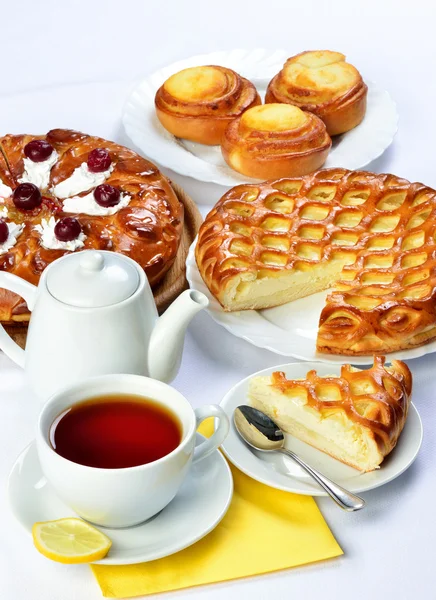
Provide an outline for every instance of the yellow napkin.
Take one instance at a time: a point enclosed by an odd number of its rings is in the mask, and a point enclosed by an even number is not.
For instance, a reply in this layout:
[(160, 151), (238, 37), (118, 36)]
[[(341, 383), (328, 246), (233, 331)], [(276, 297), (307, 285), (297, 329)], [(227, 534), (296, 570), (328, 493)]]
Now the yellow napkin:
[[(104, 596), (112, 598), (123, 598), (158, 593), (265, 573), (335, 557), (341, 555), (342, 551), (325, 522), (312, 497), (296, 495), (271, 488), (253, 480), (231, 465), (234, 482), (234, 494), (229, 510), (219, 525), (207, 536), (192, 546), (173, 555), (152, 562), (123, 566), (107, 566), (95, 565), (91, 567)], [(205, 435), (212, 433), (213, 424), (209, 424), (200, 431)]]

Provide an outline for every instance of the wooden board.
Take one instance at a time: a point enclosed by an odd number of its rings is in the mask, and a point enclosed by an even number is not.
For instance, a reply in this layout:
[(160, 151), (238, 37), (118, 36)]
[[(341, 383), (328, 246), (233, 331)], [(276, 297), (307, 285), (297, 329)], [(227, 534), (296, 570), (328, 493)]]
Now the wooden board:
[[(201, 215), (192, 199), (186, 194), (182, 188), (171, 181), (171, 184), (181, 202), (184, 206), (184, 226), (178, 252), (175, 261), (163, 279), (153, 290), (154, 295), (159, 314), (163, 313), (166, 309), (181, 292), (188, 287), (185, 275), (185, 264), (189, 248), (196, 236), (202, 220)], [(23, 326), (5, 326), (6, 330), (19, 345), (24, 349), (27, 333), (27, 325)]]
[(188, 287), (185, 275), (185, 264), (189, 249), (196, 236), (202, 220), (200, 212), (192, 199), (186, 194), (182, 188), (171, 181), (171, 184), (181, 202), (184, 206), (184, 227), (178, 253), (172, 266), (163, 279), (153, 291), (157, 307), (160, 314), (165, 310), (182, 291)]

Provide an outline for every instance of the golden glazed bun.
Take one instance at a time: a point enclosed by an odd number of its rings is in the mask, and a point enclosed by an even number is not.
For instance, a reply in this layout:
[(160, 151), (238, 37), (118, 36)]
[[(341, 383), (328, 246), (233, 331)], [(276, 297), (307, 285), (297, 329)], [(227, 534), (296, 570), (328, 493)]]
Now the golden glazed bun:
[(228, 165), (235, 170), (247, 176), (262, 179), (302, 175), (316, 170), (324, 164), (331, 146), (331, 140), (322, 121), (313, 114), (305, 112), (294, 106), (283, 104), (269, 104), (250, 108), (239, 117), (231, 122), (226, 129), (221, 144), (222, 154)]
[(185, 69), (171, 76), (158, 90), (155, 97), (156, 113), (162, 125), (175, 136), (208, 145), (219, 145), (226, 126), (234, 119), (238, 117), (247, 109), (262, 102), (253, 84), (230, 69), (219, 66), (200, 66)]
[(196, 250), (196, 260), (204, 282), (226, 310), (262, 309), (286, 303), (332, 287), (321, 314), (316, 348), (323, 353), (358, 355), (391, 352), (418, 346), (436, 338), (436, 190), (389, 175), (339, 169), (326, 169), (305, 177), (236, 186), (224, 195), (209, 214), (200, 228)]
[(385, 366), (385, 357), (375, 357), (374, 366), (365, 370), (359, 370), (348, 365), (341, 366), (341, 376), (318, 376), (315, 370), (309, 371), (305, 379), (288, 380), (283, 372), (276, 372), (269, 376), (253, 377), (249, 384), (248, 396), (253, 407), (266, 413), (286, 432), (341, 461), (365, 473), (376, 469), (396, 445), (405, 424), (409, 408), (412, 388), (412, 375), (406, 364), (400, 361), (392, 361), (392, 366)]
[(345, 57), (342, 53), (326, 51), (307, 51), (292, 57), (287, 60), (283, 68), (272, 80), (268, 85), (265, 103), (285, 103), (295, 105), (306, 111), (314, 113), (324, 121), (329, 135), (335, 135), (343, 133), (355, 127), (363, 120), (366, 110), (367, 87), (357, 69), (345, 61)]

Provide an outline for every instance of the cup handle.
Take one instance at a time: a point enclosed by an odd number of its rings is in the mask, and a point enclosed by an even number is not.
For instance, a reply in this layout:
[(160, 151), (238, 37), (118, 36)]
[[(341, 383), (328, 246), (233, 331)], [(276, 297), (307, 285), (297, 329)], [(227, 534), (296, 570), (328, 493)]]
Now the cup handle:
[(207, 405), (195, 409), (195, 413), (197, 422), (197, 427), (206, 419), (210, 417), (214, 417), (218, 419), (218, 425), (213, 435), (208, 439), (203, 442), (194, 449), (193, 463), (197, 463), (208, 456), (220, 446), (228, 434), (230, 425), (228, 417), (222, 408), (217, 405)]

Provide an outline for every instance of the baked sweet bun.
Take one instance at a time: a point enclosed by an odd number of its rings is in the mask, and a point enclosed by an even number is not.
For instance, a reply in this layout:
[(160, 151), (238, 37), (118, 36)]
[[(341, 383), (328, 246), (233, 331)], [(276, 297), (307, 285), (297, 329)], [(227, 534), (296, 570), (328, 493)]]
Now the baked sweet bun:
[(363, 472), (371, 471), (379, 467), (383, 460), (395, 447), (406, 422), (412, 391), (412, 375), (406, 364), (400, 361), (392, 361), (392, 365), (385, 366), (385, 357), (375, 357), (373, 367), (361, 371), (348, 365), (341, 366), (341, 376), (319, 376), (315, 370), (308, 371), (306, 379), (289, 380), (282, 371), (268, 376), (255, 377), (250, 380), (248, 395), (250, 403), (253, 407), (264, 412), (273, 419), (282, 430), (341, 461)]
[(265, 99), (265, 103), (286, 103), (295, 105), (304, 110), (312, 112), (322, 119), (326, 125), (329, 135), (336, 135), (346, 132), (358, 125), (363, 119), (366, 111), (367, 87), (357, 69), (345, 61), (345, 57), (342, 53), (326, 51), (309, 51), (301, 53), (288, 59), (283, 68), (269, 83)]
[(158, 90), (155, 97), (156, 114), (162, 125), (171, 133), (177, 137), (208, 145), (219, 145), (225, 129), (229, 122), (238, 117), (247, 109), (262, 102), (253, 84), (229, 68), (212, 65), (187, 68), (171, 76)]
[(227, 126), (222, 139), (221, 146), (223, 157), (230, 167), (247, 176), (262, 179), (301, 175), (315, 171), (324, 164), (331, 146), (331, 140), (321, 119), (294, 106), (282, 104), (269, 104), (254, 107), (246, 111)]
[(203, 279), (225, 310), (263, 309), (283, 304), (332, 287), (321, 314), (317, 342), (318, 350), (325, 353), (360, 355), (391, 352), (418, 346), (436, 338), (436, 191), (418, 183), (412, 183), (392, 175), (337, 169), (325, 169), (308, 176), (235, 186), (223, 196), (206, 218), (200, 229), (196, 249), (196, 260)]
[[(183, 208), (169, 182), (154, 165), (129, 149), (100, 138), (64, 129), (54, 129), (44, 136), (18, 135), (6, 135), (0, 139), (0, 270), (8, 271), (36, 285), (46, 266), (65, 253), (88, 248), (116, 251), (129, 256), (143, 267), (152, 286), (160, 280), (174, 261), (181, 236), (183, 221)], [(12, 323), (29, 321), (29, 312), (24, 301), (10, 291), (0, 290), (0, 322)], [(2, 195), (1, 189), (9, 186), (9, 193)]]

